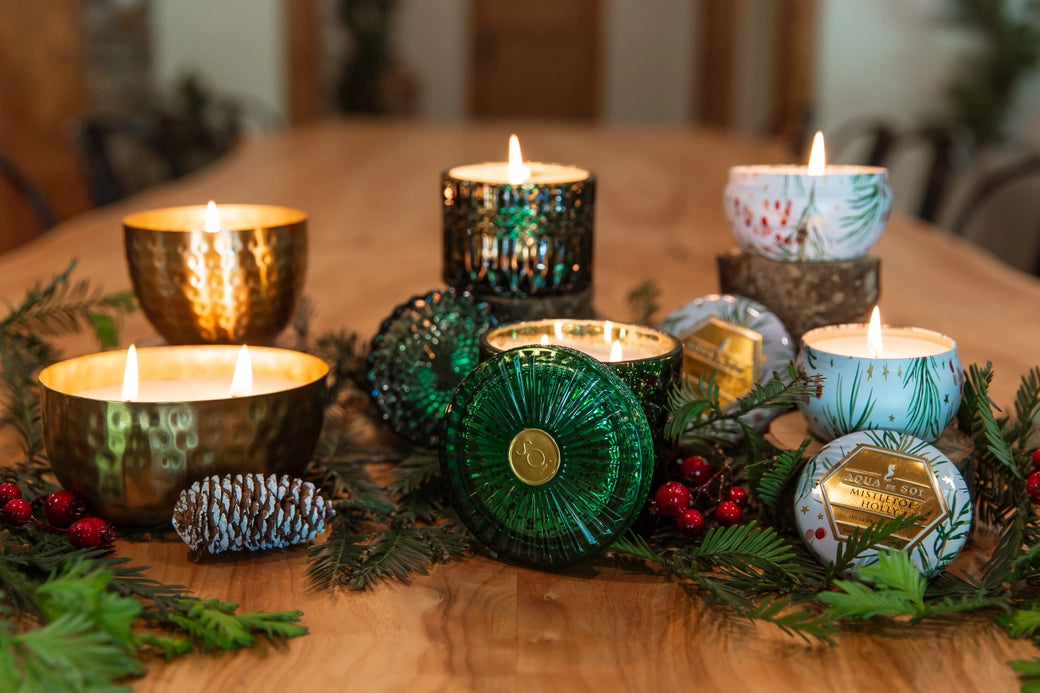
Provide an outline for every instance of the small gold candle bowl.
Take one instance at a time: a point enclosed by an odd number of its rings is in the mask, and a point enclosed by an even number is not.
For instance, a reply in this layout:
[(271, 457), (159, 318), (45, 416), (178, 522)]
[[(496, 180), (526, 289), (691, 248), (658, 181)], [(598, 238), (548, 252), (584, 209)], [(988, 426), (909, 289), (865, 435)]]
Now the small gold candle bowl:
[[(328, 366), (318, 357), (283, 349), (249, 346), (255, 393), (231, 397), (230, 384), (241, 347), (211, 345), (142, 348), (137, 350), (141, 388), (138, 400), (121, 402), (121, 390), (127, 351), (98, 353), (56, 363), (40, 371), (43, 434), (50, 464), (63, 487), (83, 497), (93, 512), (116, 524), (143, 525), (169, 521), (178, 493), (194, 481), (213, 474), (252, 473), (300, 475), (310, 460), (322, 426)], [(150, 386), (153, 399), (165, 399), (167, 394), (177, 401), (146, 401)]]
[(262, 205), (219, 204), (216, 210), (219, 223), (207, 224), (205, 205), (158, 209), (132, 214), (124, 219), (125, 249), (131, 280), (143, 312), (158, 332), (171, 344), (208, 343), (270, 343), (288, 324), (302, 291), (307, 261), (306, 214), (293, 208)]

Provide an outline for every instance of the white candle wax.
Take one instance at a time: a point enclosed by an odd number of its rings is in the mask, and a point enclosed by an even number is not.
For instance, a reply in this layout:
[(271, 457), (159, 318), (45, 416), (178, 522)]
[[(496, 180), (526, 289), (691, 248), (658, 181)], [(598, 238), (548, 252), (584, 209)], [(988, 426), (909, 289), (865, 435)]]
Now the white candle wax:
[[(174, 380), (144, 380), (140, 382), (138, 396), (132, 400), (136, 402), (179, 402), (230, 399), (230, 379), (212, 376), (185, 378)], [(253, 376), (252, 387), (248, 395), (260, 395), (297, 388), (301, 383), (282, 378)], [(74, 394), (81, 397), (106, 401), (122, 401), (122, 383), (83, 390)]]
[(805, 343), (817, 351), (858, 358), (895, 359), (916, 358), (940, 355), (949, 351), (955, 347), (952, 341), (937, 334), (906, 328), (882, 328), (882, 347), (880, 352), (873, 351), (867, 343), (867, 327), (843, 328), (840, 333), (816, 336), (808, 334)]
[[(524, 166), (529, 169), (529, 174), (521, 184), (561, 184), (582, 181), (590, 177), (587, 170), (572, 166), (537, 162), (524, 162)], [(451, 177), (462, 180), (500, 185), (509, 183), (509, 171), (507, 162), (489, 162), (485, 163), (460, 166), (450, 169), (448, 173)]]

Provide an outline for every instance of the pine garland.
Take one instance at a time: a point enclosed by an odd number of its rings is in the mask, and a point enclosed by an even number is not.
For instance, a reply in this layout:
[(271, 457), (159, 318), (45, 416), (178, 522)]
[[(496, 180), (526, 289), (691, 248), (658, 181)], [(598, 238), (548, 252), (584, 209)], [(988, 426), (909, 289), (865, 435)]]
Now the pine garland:
[[(846, 625), (867, 620), (878, 633), (926, 620), (944, 621), (966, 611), (993, 617), (1012, 637), (1032, 638), (1040, 646), (1040, 603), (1031, 587), (1040, 577), (1040, 525), (1022, 481), (1031, 468), (1030, 452), (1040, 443), (1040, 368), (1029, 371), (1016, 394), (1013, 418), (998, 413), (988, 397), (991, 368), (969, 367), (957, 424), (973, 438), (977, 465), (979, 519), (994, 528), (1001, 538), (979, 576), (945, 573), (926, 583), (904, 553), (882, 549), (886, 539), (916, 518), (897, 517), (852, 534), (832, 567), (823, 567), (806, 550), (787, 511), (793, 481), (798, 475), (808, 440), (797, 450), (776, 450), (742, 419), (752, 409), (789, 405), (814, 394), (820, 383), (792, 366), (732, 405), (723, 407), (713, 378), (685, 384), (671, 395), (669, 432), (685, 454), (709, 450), (726, 456), (733, 476), (750, 488), (756, 521), (711, 530), (695, 541), (663, 528), (646, 538), (632, 533), (616, 541), (610, 553), (620, 562), (662, 572), (742, 618), (771, 623), (786, 634), (827, 643)], [(62, 683), (101, 687), (144, 672), (144, 655), (178, 656), (197, 648), (217, 650), (251, 646), (259, 634), (278, 640), (303, 634), (299, 612), (237, 614), (235, 605), (191, 596), (184, 587), (160, 584), (143, 576), (145, 569), (104, 551), (77, 551), (51, 535), (24, 527), (0, 531), (0, 625), (0, 691), (24, 677), (45, 689)], [(365, 345), (354, 333), (338, 332), (311, 338), (308, 327), (311, 310), (306, 302), (293, 322), (300, 347), (322, 356), (330, 365), (330, 397), (325, 426), (308, 478), (332, 500), (336, 513), (326, 540), (310, 549), (310, 580), (317, 590), (342, 585), (363, 590), (387, 580), (407, 582), (438, 563), (469, 554), (472, 538), (455, 517), (440, 479), (436, 452), (371, 438), (372, 413), (365, 385)], [(72, 266), (49, 284), (33, 288), (0, 324), (2, 421), (18, 431), (27, 456), (6, 475), (39, 494), (46, 490), (36, 395), (27, 375), (57, 355), (42, 337), (91, 326), (102, 343), (114, 343), (113, 320), (132, 306), (125, 297), (106, 297), (88, 283), (69, 283)], [(649, 284), (632, 293), (632, 307), (648, 321), (656, 308), (657, 295)], [(858, 582), (840, 577), (857, 554), (878, 549), (878, 563), (858, 569)], [(1040, 658), (1010, 663), (1028, 685), (1040, 681)]]
[[(144, 576), (146, 566), (132, 566), (109, 550), (76, 550), (66, 539), (29, 525), (0, 528), (0, 690), (129, 690), (118, 683), (145, 673), (148, 656), (160, 655), (168, 659), (200, 649), (207, 652), (253, 646), (258, 635), (277, 641), (306, 634), (299, 611), (238, 613), (236, 604), (192, 596), (184, 586), (164, 584)], [(42, 453), (38, 394), (31, 374), (58, 358), (58, 351), (45, 340), (89, 328), (103, 348), (116, 345), (118, 318), (135, 308), (131, 294), (106, 294), (87, 280), (71, 282), (75, 262), (47, 284), (33, 287), (0, 323), (0, 401), (0, 425), (11, 425), (18, 434), (25, 456), (15, 466), (0, 468), (0, 479), (16, 483), (27, 495), (40, 496), (57, 489)]]

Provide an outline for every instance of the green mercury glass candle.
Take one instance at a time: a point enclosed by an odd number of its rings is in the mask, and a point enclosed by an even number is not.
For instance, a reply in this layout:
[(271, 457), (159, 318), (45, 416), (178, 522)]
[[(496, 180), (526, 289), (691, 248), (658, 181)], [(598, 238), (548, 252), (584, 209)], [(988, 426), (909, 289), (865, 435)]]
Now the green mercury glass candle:
[(499, 297), (542, 297), (577, 293), (591, 288), (594, 218), (595, 178), (589, 171), (572, 166), (521, 161), (518, 143), (512, 148), (510, 162), (492, 162), (455, 167), (442, 174), (443, 222), (443, 278), (451, 287)]
[(502, 558), (536, 566), (558, 566), (591, 556), (625, 532), (643, 508), (651, 486), (654, 461), (652, 435), (641, 407), (629, 387), (610, 369), (584, 353), (563, 347), (524, 346), (501, 353), (480, 364), (458, 387), (445, 413), (440, 466), (460, 517), (476, 537)]
[(683, 350), (680, 341), (670, 334), (644, 326), (600, 320), (543, 319), (531, 321), (510, 323), (486, 332), (480, 341), (482, 359), (522, 345), (561, 345), (581, 351), (604, 363), (630, 387), (640, 402), (656, 439), (663, 443), (663, 431), (668, 418), (667, 402), (669, 393), (682, 377)]

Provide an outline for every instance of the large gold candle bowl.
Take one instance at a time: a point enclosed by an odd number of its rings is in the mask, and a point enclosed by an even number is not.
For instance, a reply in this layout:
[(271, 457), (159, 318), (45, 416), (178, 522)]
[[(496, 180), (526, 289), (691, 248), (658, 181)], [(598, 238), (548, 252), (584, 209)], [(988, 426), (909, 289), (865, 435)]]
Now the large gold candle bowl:
[(60, 362), (41, 370), (43, 432), (49, 460), (61, 486), (82, 496), (92, 511), (113, 522), (124, 524), (150, 524), (169, 521), (178, 493), (196, 480), (212, 474), (253, 473), (300, 475), (311, 458), (322, 425), (328, 366), (318, 357), (282, 349), (249, 346), (254, 385), (244, 394), (232, 397), (230, 385), (241, 347), (213, 345), (144, 348), (137, 350), (141, 391), (133, 401), (120, 401), (127, 351), (99, 353)]
[(261, 205), (220, 204), (207, 220), (207, 207), (200, 205), (152, 210), (133, 214), (124, 219), (126, 255), (133, 287), (145, 315), (160, 334), (171, 344), (206, 343), (270, 343), (290, 320), (303, 287), (307, 258), (306, 214), (293, 208)]

